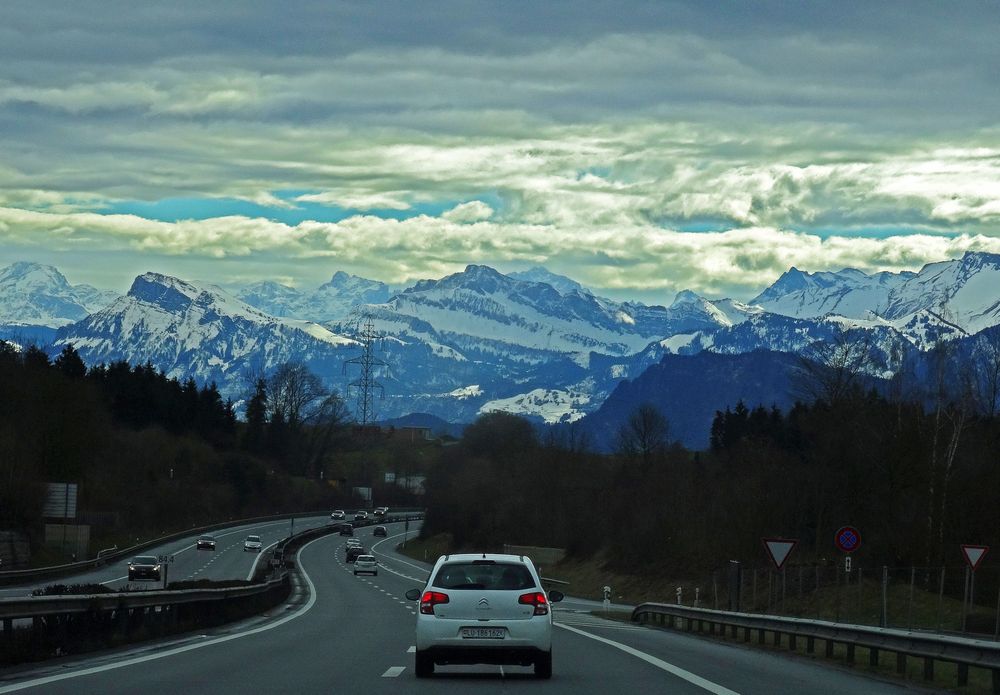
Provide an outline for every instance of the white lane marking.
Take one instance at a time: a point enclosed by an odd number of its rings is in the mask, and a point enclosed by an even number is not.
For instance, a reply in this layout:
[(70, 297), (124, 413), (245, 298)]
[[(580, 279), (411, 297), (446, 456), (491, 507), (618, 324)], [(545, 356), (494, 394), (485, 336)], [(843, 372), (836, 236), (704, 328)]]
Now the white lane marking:
[(739, 695), (739, 693), (712, 682), (658, 658), (640, 651), (629, 646), (561, 623), (555, 623), (554, 625), (561, 628), (609, 645), (676, 676), (715, 695)]
[[(6, 686), (0, 686), (0, 693), (13, 692), (86, 675), (90, 675), (150, 661), (241, 638), (271, 630), (306, 614), (316, 602), (316, 593), (315, 586), (301, 562), (299, 566), (310, 590), (310, 598), (304, 606), (294, 613), (269, 624), (240, 633), (225, 636), (156, 653), (133, 658), (105, 665), (87, 668), (72, 672), (39, 678)], [(305, 544), (299, 551), (305, 550), (309, 545), (324, 538), (320, 537)]]
[[(390, 557), (384, 553), (378, 553), (394, 562), (398, 562), (409, 566), (429, 575), (430, 571), (424, 568), (396, 557)], [(388, 537), (378, 542), (373, 544), (371, 549), (373, 553), (377, 547), (383, 543), (388, 541), (406, 535), (410, 532), (406, 532), (402, 534), (397, 534)], [(402, 577), (406, 575), (398, 575)]]
[(405, 667), (399, 666), (395, 666), (388, 669), (382, 675), (383, 678), (394, 678), (399, 676), (405, 669)]
[[(290, 523), (286, 521), (279, 521), (258, 525), (248, 525), (239, 527), (235, 530), (217, 534), (209, 534), (219, 538), (244, 532), (252, 526), (254, 528), (264, 528), (277, 525), (284, 525)], [(169, 554), (176, 555), (182, 553), (195, 547), (196, 543), (184, 547)], [(127, 576), (101, 582), (99, 584), (104, 585), (127, 579)], [(220, 554), (227, 551), (234, 546), (228, 546), (220, 551)], [(253, 572), (252, 570), (247, 579), (252, 579)], [(310, 520), (308, 528), (312, 528)]]
[(408, 648), (407, 653), (415, 653), (416, 649), (414, 645), (412, 645)]
[(125, 576), (117, 578), (103, 582), (99, 583), (102, 585), (108, 584), (123, 580), (127, 580), (129, 575), (125, 575)]

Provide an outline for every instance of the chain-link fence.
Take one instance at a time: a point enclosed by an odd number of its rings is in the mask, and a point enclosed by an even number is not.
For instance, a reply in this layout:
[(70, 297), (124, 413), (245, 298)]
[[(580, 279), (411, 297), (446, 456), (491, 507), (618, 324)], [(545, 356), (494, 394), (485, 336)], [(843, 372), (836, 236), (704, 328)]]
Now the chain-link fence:
[(727, 568), (715, 572), (701, 581), (684, 583), (674, 588), (672, 599), (678, 603), (716, 609), (780, 615), (895, 628), (969, 634), (1000, 640), (1000, 567), (981, 568), (974, 572), (964, 566), (919, 567), (855, 566), (848, 569), (843, 565), (809, 565), (789, 566), (777, 571), (772, 567), (745, 567), (733, 561)]

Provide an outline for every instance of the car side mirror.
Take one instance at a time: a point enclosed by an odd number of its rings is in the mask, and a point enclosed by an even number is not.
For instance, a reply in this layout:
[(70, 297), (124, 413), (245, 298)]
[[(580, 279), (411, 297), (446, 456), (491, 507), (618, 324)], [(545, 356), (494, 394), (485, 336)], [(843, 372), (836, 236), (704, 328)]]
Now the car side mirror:
[(405, 597), (409, 600), (414, 601), (419, 599), (421, 595), (421, 589), (411, 589), (405, 592)]
[(560, 591), (556, 590), (552, 590), (548, 592), (548, 600), (552, 603), (556, 603), (562, 601), (566, 596)]

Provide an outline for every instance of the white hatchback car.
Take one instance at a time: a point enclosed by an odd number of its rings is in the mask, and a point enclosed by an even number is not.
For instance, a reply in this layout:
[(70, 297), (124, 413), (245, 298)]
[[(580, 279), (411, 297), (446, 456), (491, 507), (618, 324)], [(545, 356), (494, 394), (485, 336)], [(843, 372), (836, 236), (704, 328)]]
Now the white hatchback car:
[(533, 665), (536, 678), (550, 678), (552, 671), (552, 619), (550, 604), (562, 600), (563, 594), (557, 591), (545, 592), (533, 562), (525, 556), (483, 553), (442, 556), (438, 559), (423, 590), (412, 589), (406, 593), (407, 599), (420, 601), (416, 627), (415, 672), (418, 678), (433, 675), (435, 664), (502, 664)]
[(355, 576), (361, 573), (369, 573), (375, 576), (378, 576), (378, 563), (375, 557), (371, 555), (359, 555), (354, 562), (354, 574)]
[(259, 552), (262, 550), (262, 542), (260, 536), (256, 535), (249, 535), (244, 542), (244, 551)]

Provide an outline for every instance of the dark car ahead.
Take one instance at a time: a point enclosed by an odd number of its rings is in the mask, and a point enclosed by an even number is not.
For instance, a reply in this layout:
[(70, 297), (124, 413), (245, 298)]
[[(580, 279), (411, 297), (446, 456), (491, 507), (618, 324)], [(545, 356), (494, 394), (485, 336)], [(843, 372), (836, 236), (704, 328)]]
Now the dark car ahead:
[(345, 523), (340, 526), (340, 536), (353, 536), (353, 526), (349, 523)]
[(359, 556), (368, 554), (368, 551), (363, 547), (359, 545), (346, 547), (346, 562), (351, 563), (355, 561)]
[(198, 550), (216, 550), (216, 539), (210, 535), (202, 535), (197, 540), (196, 546)]
[(128, 562), (128, 581), (143, 580), (161, 580), (161, 566), (157, 557), (153, 556), (137, 556)]
[(387, 530), (385, 526), (379, 526), (375, 527), (373, 531), (373, 536), (380, 536), (384, 537), (387, 536)]

